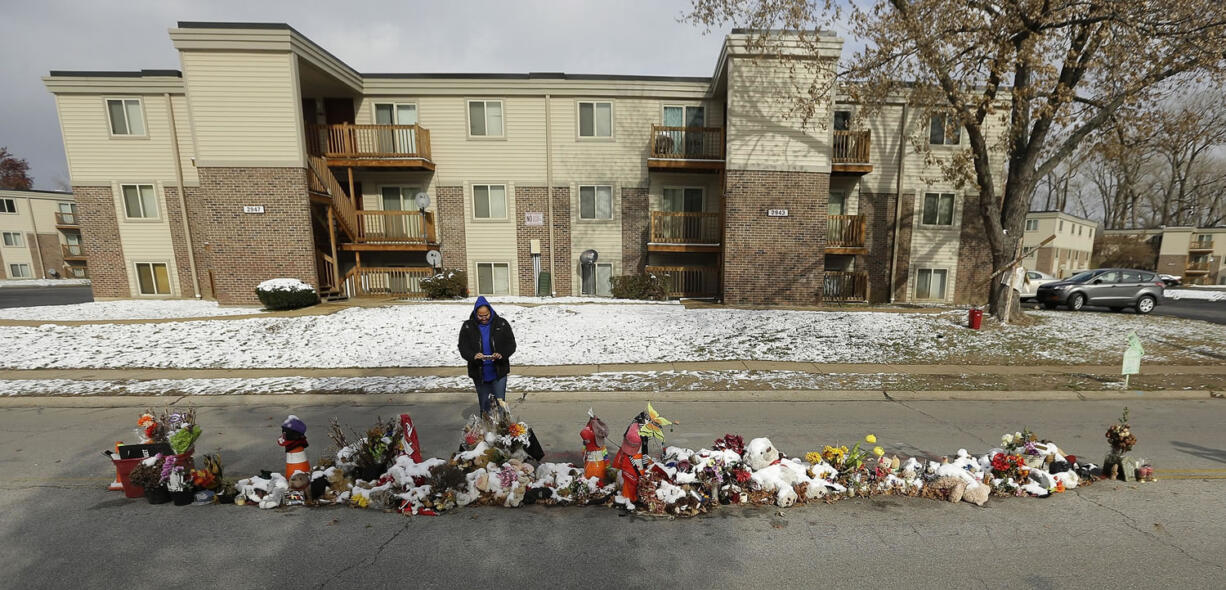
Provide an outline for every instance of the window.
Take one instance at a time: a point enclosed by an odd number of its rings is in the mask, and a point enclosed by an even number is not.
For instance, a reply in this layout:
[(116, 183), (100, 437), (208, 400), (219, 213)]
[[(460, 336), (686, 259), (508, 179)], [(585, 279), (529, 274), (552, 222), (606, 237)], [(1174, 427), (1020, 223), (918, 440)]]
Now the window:
[(607, 185), (598, 185), (594, 186), (579, 186), (579, 206), (581, 219), (612, 219), (612, 187)]
[(16, 213), (15, 199), (0, 199), (0, 213)]
[(612, 102), (578, 102), (579, 114), (579, 137), (612, 137)]
[(8, 247), (24, 247), (24, 242), (23, 237), (20, 232), (2, 232), (2, 245)]
[(111, 135), (143, 136), (145, 131), (140, 99), (110, 99), (106, 101), (110, 121)]
[(167, 265), (163, 263), (135, 263), (140, 294), (145, 295), (167, 295), (171, 294)]
[[(706, 156), (710, 146), (706, 145), (705, 133), (701, 130), (705, 125), (705, 108), (700, 106), (663, 106), (663, 125), (671, 129), (662, 132), (655, 139), (656, 144), (654, 149), (659, 153), (673, 155)], [(697, 128), (689, 132), (688, 128)]]
[(1078, 232), (1078, 236), (1084, 235), (1083, 234), (1084, 226), (1082, 226), (1078, 225), (1077, 228)]
[(1060, 219), (1059, 223), (1058, 232), (1062, 233), (1064, 228), (1064, 221)]
[[(363, 220), (365, 230), (369, 237), (377, 235), (381, 229), (385, 236), (391, 238), (422, 237), (423, 228), (419, 225), (421, 217), (406, 215), (372, 215)], [(381, 186), (380, 190), (382, 211), (417, 211), (416, 196), (421, 191), (418, 187), (408, 186)]]
[(611, 296), (611, 279), (613, 271), (613, 266), (609, 263), (599, 263), (592, 265), (581, 265), (581, 277), (582, 281), (581, 290), (582, 294), (609, 297)]
[(830, 216), (847, 215), (846, 196), (842, 191), (831, 191), (829, 195), (828, 208), (828, 215)]
[(960, 127), (951, 116), (943, 114), (933, 115), (930, 120), (930, 144), (935, 145), (958, 145), (960, 136)]
[(30, 267), (28, 264), (9, 264), (9, 274), (10, 278), (32, 278)]
[(953, 215), (954, 194), (944, 194), (928, 193), (925, 195), (922, 219), (922, 223), (926, 225), (952, 225)]
[(123, 195), (126, 217), (134, 219), (139, 218), (158, 218), (157, 199), (152, 185), (122, 185), (121, 189)]
[(947, 270), (943, 269), (920, 269), (917, 274), (915, 295), (916, 299), (939, 300), (945, 299)]
[(841, 110), (834, 112), (833, 128), (837, 131), (850, 131), (851, 114), (852, 115), (851, 111)]
[(506, 194), (505, 185), (473, 185), (474, 217), (478, 219), (506, 219)]
[(469, 116), (469, 130), (470, 136), (489, 137), (503, 137), (503, 105), (501, 101), (491, 101), (475, 100), (468, 102)]
[(1039, 223), (1038, 220), (1026, 220), (1026, 224), (1025, 231), (1037, 231)]
[(663, 191), (662, 210), (668, 212), (704, 212), (704, 191), (702, 187), (665, 187)]
[(509, 294), (509, 265), (505, 263), (477, 263), (478, 295), (504, 295)]
[[(417, 104), (377, 103), (374, 106), (375, 121), (376, 125), (398, 125), (405, 126), (417, 124)], [(377, 133), (377, 137), (380, 151), (387, 153), (416, 153), (416, 129), (393, 129), (381, 128)]]

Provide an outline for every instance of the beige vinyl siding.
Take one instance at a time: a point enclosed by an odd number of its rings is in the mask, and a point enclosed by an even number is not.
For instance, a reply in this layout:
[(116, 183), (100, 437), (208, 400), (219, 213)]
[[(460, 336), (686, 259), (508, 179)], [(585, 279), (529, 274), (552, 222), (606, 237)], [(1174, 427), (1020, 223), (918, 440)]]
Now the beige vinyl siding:
[[(944, 302), (950, 302), (954, 300), (957, 275), (958, 257), (964, 201), (961, 192), (951, 189), (933, 189), (917, 191), (913, 219), (909, 266), (908, 289), (909, 296), (915, 296), (917, 269), (944, 269), (948, 271)], [(926, 192), (941, 194), (952, 193), (954, 197), (952, 224), (947, 226), (926, 225), (922, 223), (924, 196)]]
[(303, 166), (303, 149), (301, 142), (301, 106), (298, 96), (294, 57), (289, 53), (181, 51), (181, 57), (200, 164), (204, 166)]
[(737, 58), (728, 63), (728, 114), (727, 169), (830, 172), (831, 131), (829, 103), (820, 104), (807, 125), (802, 123), (800, 115), (792, 113), (794, 103), (790, 97), (797, 93), (788, 71), (788, 64), (780, 60)]
[[(106, 105), (107, 98), (130, 98), (136, 95), (98, 94), (63, 94), (55, 97), (71, 179), (74, 185), (107, 185), (116, 177), (139, 177), (173, 182), (175, 178), (174, 163), (167, 105), (165, 95), (139, 95), (146, 125), (146, 136), (111, 136)], [(174, 105), (185, 183), (194, 184), (199, 181), (189, 159), (194, 155), (189, 117), (184, 96), (175, 96)]]
[[(510, 295), (519, 295), (519, 271), (517, 263), (517, 244), (516, 219), (519, 214), (515, 204), (514, 183), (487, 177), (464, 183), (464, 203), (467, 268), (470, 294), (477, 294), (477, 280), (476, 263), (505, 263), (509, 265)], [(473, 184), (482, 185), (506, 184), (507, 216), (506, 220), (474, 220), (473, 193)]]
[[(579, 262), (579, 255), (588, 248), (598, 251), (598, 263), (611, 263), (614, 277), (621, 273), (622, 242), (621, 209), (621, 184), (602, 180), (598, 176), (590, 180), (570, 185), (571, 217), (571, 249), (570, 256), (572, 295), (580, 295), (582, 286)], [(612, 219), (580, 219), (579, 202), (579, 186), (612, 185), (613, 196), (612, 209)]]
[[(16, 192), (0, 191), (0, 199), (12, 199), (16, 208), (16, 214), (6, 213), (0, 213), (0, 232), (14, 232), (20, 234), (21, 246), (5, 246), (0, 241), (0, 260), (4, 261), (0, 271), (0, 277), (12, 278), (9, 267), (10, 264), (26, 264), (30, 266), (32, 278), (40, 278), (33, 263), (29, 233), (33, 232), (33, 225), (31, 221), (31, 199), (18, 196)], [(48, 226), (54, 232), (54, 225), (44, 226), (41, 222), (38, 228), (46, 233)]]
[[(131, 179), (114, 183), (112, 187), (120, 240), (131, 293), (134, 297), (140, 296), (139, 283), (135, 268), (135, 262), (166, 263), (170, 278), (171, 297), (181, 296), (178, 283), (171, 235), (166, 206), (164, 183), (135, 179)], [(158, 217), (151, 219), (126, 219), (121, 186), (128, 184), (153, 184), (158, 208)]]

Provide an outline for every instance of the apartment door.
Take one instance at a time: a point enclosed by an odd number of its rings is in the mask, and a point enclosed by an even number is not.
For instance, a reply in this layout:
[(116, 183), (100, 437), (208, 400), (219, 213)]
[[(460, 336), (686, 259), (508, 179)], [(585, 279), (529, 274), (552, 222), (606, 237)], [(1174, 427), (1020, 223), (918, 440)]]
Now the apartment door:
[[(417, 193), (421, 192), (419, 187), (405, 186), (386, 186), (381, 188), (382, 207), (383, 211), (416, 211), (416, 206), (414, 198)], [(390, 214), (382, 215), (385, 234), (388, 238), (399, 238), (420, 237), (420, 232), (416, 222), (421, 218), (415, 215), (403, 215)]]
[(58, 210), (65, 224), (72, 225), (76, 224), (75, 216), (76, 210), (75, 204), (71, 203), (58, 203)]
[(80, 234), (75, 231), (65, 231), (63, 233), (67, 246), (68, 253), (74, 256), (80, 256), (83, 254)]
[[(694, 127), (701, 128), (705, 126), (705, 111), (703, 106), (664, 106), (664, 125), (668, 127)], [(697, 156), (704, 154), (703, 146), (704, 134), (701, 130), (698, 131), (670, 131), (669, 136), (672, 141), (672, 153), (676, 155)]]
[[(416, 154), (416, 133), (414, 129), (382, 130), (378, 132), (380, 153), (389, 154)], [(401, 126), (417, 124), (417, 104), (389, 103), (375, 105), (375, 116), (377, 125), (394, 125)]]
[(661, 215), (658, 229), (658, 238), (673, 239), (683, 239), (687, 241), (713, 241), (718, 238), (716, 218), (698, 215), (705, 211), (705, 190), (701, 187), (664, 187), (661, 205), (662, 211), (679, 215)]

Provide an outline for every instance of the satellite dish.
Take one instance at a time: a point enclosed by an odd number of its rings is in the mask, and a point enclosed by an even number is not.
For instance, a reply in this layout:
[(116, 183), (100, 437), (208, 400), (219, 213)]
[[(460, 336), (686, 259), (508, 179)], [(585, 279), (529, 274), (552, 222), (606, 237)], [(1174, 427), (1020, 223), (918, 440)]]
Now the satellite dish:
[(593, 249), (589, 249), (580, 254), (580, 263), (587, 265), (595, 264), (598, 258), (598, 252)]
[(441, 253), (437, 250), (431, 250), (426, 253), (426, 260), (430, 266), (437, 268), (441, 266), (442, 260)]
[(415, 202), (418, 209), (423, 210), (427, 208), (430, 204), (430, 196), (425, 192), (420, 192), (415, 195)]

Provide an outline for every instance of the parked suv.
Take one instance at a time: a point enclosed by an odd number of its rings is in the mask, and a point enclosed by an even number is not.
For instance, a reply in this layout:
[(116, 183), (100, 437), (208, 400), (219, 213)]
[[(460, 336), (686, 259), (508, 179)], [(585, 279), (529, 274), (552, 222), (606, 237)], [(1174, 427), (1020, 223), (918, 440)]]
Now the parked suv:
[(1164, 283), (1154, 272), (1131, 269), (1096, 269), (1077, 274), (1067, 279), (1042, 285), (1038, 289), (1036, 299), (1048, 309), (1053, 309), (1060, 305), (1065, 305), (1071, 310), (1078, 311), (1087, 305), (1104, 306), (1116, 311), (1132, 306), (1138, 314), (1148, 314), (1163, 300)]

